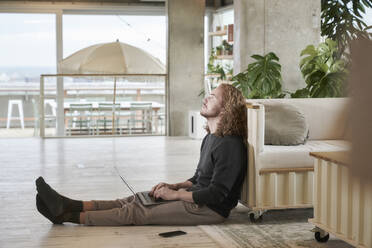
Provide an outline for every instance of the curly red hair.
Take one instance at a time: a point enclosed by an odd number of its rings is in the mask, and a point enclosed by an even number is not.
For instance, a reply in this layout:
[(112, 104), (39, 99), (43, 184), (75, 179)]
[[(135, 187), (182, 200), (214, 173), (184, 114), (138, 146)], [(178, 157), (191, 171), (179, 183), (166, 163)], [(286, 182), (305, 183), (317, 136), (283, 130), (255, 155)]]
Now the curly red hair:
[[(222, 106), (221, 118), (217, 126), (217, 130), (214, 134), (217, 136), (223, 137), (229, 135), (234, 135), (241, 136), (245, 145), (247, 145), (247, 118), (246, 101), (240, 90), (231, 85), (223, 83), (218, 86), (222, 89)], [(208, 125), (205, 128), (209, 134), (210, 132)]]

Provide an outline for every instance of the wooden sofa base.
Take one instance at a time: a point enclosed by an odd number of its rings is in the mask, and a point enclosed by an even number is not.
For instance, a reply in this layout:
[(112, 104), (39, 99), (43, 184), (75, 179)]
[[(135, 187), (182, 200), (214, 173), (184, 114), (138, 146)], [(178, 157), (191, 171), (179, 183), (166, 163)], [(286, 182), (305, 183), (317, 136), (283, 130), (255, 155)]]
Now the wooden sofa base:
[(295, 171), (291, 170), (271, 171), (266, 171), (263, 173), (258, 173), (254, 175), (247, 175), (246, 179), (243, 186), (243, 190), (241, 196), (241, 203), (253, 210), (289, 209), (298, 208), (309, 208), (313, 207), (313, 179), (314, 173), (312, 169), (308, 168), (305, 170), (301, 170)]
[[(276, 210), (289, 209), (302, 209), (313, 208), (313, 205), (311, 204), (304, 204), (300, 205), (292, 206), (288, 206), (286, 205), (273, 207), (273, 206), (255, 207), (249, 207), (251, 210), (256, 211)], [(242, 204), (244, 205), (243, 202)]]

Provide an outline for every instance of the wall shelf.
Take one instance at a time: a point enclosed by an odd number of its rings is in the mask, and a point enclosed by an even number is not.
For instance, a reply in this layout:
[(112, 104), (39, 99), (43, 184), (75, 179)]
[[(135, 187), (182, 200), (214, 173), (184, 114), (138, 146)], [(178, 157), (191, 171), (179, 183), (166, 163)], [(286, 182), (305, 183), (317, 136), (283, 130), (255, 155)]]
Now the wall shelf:
[(227, 35), (227, 30), (220, 30), (222, 31), (210, 32), (207, 34), (210, 36), (222, 36)]
[(215, 59), (222, 60), (233, 60), (233, 55), (220, 55), (215, 57), (217, 58)]
[(218, 73), (208, 73), (203, 75), (206, 77), (213, 78), (214, 77), (218, 77), (222, 76)]

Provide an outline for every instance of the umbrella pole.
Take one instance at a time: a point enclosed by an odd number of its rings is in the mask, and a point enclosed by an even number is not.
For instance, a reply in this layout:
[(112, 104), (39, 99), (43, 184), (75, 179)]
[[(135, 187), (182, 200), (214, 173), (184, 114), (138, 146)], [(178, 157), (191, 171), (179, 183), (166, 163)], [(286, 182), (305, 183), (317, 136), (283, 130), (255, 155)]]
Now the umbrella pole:
[(116, 105), (115, 107), (116, 97), (116, 76), (114, 76), (114, 89), (113, 102), (113, 106), (112, 110), (113, 108), (112, 119), (112, 135), (114, 135), (115, 124), (114, 123), (115, 117)]

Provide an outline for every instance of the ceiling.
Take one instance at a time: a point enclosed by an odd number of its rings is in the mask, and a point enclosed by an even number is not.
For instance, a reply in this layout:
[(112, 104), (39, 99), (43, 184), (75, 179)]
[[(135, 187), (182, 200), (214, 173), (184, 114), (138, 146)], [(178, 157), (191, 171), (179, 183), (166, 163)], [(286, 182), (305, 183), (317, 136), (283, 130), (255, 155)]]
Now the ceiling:
[[(97, 3), (114, 3), (118, 4), (122, 3), (129, 4), (152, 5), (164, 5), (165, 1), (166, 0), (75, 0), (71, 1), (65, 0), (55, 0), (51, 1), (45, 0), (13, 0), (14, 3), (14, 1), (27, 2), (50, 2), (59, 3), (57, 2), (66, 3), (90, 3), (88, 2)], [(206, 6), (208, 7), (212, 7), (217, 8), (222, 7), (233, 4), (233, 0), (205, 0), (206, 2)]]

